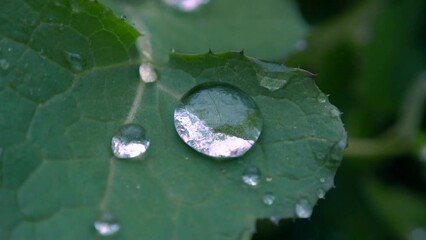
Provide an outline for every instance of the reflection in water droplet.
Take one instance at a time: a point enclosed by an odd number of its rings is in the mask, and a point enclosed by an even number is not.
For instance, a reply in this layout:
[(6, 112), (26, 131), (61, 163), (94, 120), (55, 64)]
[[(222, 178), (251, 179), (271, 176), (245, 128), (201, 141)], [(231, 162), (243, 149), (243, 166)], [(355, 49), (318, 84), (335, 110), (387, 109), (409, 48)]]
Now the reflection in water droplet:
[(181, 102), (175, 110), (174, 115), (175, 128), (184, 142), (197, 151), (206, 155), (217, 158), (229, 158), (241, 156), (249, 150), (260, 136), (263, 125), (263, 119), (259, 110), (255, 102), (248, 94), (233, 86), (221, 83), (205, 83), (197, 86), (190, 90), (182, 97)]
[(321, 188), (320, 187), (317, 191), (317, 197), (321, 199), (323, 199), (325, 196), (325, 191)]
[(84, 59), (79, 55), (81, 54), (65, 51), (64, 50), (64, 55), (66, 60), (72, 69), (76, 71), (82, 71), (86, 64)]
[(112, 235), (116, 233), (120, 230), (120, 225), (111, 213), (106, 213), (102, 215), (102, 216), (99, 220), (95, 221), (94, 226), (98, 233), (103, 236), (108, 236)]
[(111, 147), (114, 154), (117, 158), (134, 158), (140, 156), (145, 153), (151, 143), (146, 135), (146, 132), (144, 128), (137, 124), (128, 124), (123, 126), (122, 126), (112, 139), (112, 143)]
[(6, 59), (0, 59), (0, 68), (5, 71), (9, 68), (10, 64), (9, 63)]
[(266, 88), (271, 91), (275, 91), (281, 88), (286, 85), (288, 81), (283, 79), (278, 79), (265, 76), (266, 77), (262, 77), (260, 81), (260, 86)]
[(326, 179), (322, 177), (321, 176), (320, 181), (321, 183), (325, 183)]
[(261, 179), (261, 174), (260, 170), (256, 167), (254, 166), (250, 166), (243, 172), (242, 179), (244, 183), (250, 186), (257, 186), (259, 183)]
[(298, 217), (301, 218), (308, 218), (311, 216), (313, 209), (311, 203), (306, 199), (301, 198), (296, 204), (295, 207), (295, 211)]
[(196, 10), (201, 6), (206, 4), (209, 3), (209, 0), (164, 0), (164, 3), (169, 6), (181, 11), (187, 12), (191, 12)]
[(145, 63), (140, 65), (139, 70), (140, 77), (143, 82), (148, 83), (155, 82), (157, 79), (157, 75), (152, 64), (148, 63)]
[(263, 203), (266, 205), (270, 206), (274, 203), (275, 199), (275, 195), (272, 193), (265, 193), (263, 196)]

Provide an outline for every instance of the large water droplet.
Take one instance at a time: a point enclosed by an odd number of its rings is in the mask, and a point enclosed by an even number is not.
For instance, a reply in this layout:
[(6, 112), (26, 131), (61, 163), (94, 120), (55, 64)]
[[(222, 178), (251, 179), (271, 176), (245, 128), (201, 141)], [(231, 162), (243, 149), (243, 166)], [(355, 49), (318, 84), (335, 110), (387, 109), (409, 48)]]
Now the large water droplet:
[(265, 193), (263, 196), (263, 203), (266, 205), (271, 206), (275, 201), (275, 195), (273, 193), (267, 192), (269, 193)]
[(108, 213), (104, 213), (100, 219), (94, 222), (94, 226), (96, 230), (100, 235), (104, 236), (108, 236), (112, 235), (116, 233), (120, 230), (120, 225), (112, 214)]
[(301, 218), (308, 218), (311, 216), (313, 209), (311, 203), (306, 199), (302, 198), (296, 203), (295, 207), (295, 211), (298, 217)]
[(254, 166), (250, 166), (244, 171), (242, 175), (242, 179), (244, 183), (250, 186), (257, 186), (259, 183), (261, 179), (261, 174), (260, 170), (256, 167)]
[(122, 126), (112, 139), (112, 143), (111, 147), (114, 154), (117, 158), (134, 158), (140, 156), (145, 153), (151, 143), (146, 135), (146, 132), (144, 128), (137, 124), (128, 124), (123, 126)]
[(140, 65), (139, 70), (140, 77), (143, 82), (148, 83), (155, 82), (157, 79), (157, 75), (152, 64), (148, 63), (145, 63)]
[(86, 64), (84, 59), (79, 55), (81, 54), (65, 51), (64, 50), (64, 54), (65, 58), (72, 69), (76, 71), (82, 71), (84, 68)]
[(165, 4), (171, 7), (181, 11), (187, 12), (191, 12), (196, 10), (201, 7), (201, 6), (206, 4), (209, 3), (209, 0), (164, 0)]
[(288, 81), (284, 79), (271, 78), (271, 77), (264, 76), (263, 78), (262, 76), (259, 85), (265, 88), (266, 88), (271, 91), (275, 91), (281, 88), (286, 85)]
[(263, 119), (259, 110), (255, 102), (249, 95), (237, 88), (228, 84), (218, 83), (205, 83), (195, 87), (188, 92), (182, 97), (181, 102), (175, 110), (174, 115), (175, 128), (184, 142), (197, 151), (206, 155), (217, 158), (231, 158), (241, 156), (250, 149), (260, 136), (263, 125)]
[(9, 63), (6, 59), (0, 59), (0, 68), (5, 71), (9, 68), (10, 64)]

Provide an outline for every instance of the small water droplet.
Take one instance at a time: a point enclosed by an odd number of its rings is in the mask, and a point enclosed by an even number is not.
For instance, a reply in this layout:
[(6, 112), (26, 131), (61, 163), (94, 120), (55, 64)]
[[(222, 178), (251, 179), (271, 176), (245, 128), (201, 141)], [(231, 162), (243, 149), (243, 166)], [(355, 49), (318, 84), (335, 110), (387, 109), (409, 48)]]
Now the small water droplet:
[(266, 181), (269, 182), (271, 182), (273, 180), (272, 177), (266, 177)]
[(323, 177), (321, 177), (320, 180), (321, 183), (325, 183), (326, 179)]
[(184, 12), (191, 12), (196, 10), (200, 8), (201, 6), (206, 4), (209, 3), (209, 0), (164, 0), (164, 3), (168, 6)]
[(76, 71), (82, 71), (84, 68), (86, 64), (84, 58), (80, 56), (80, 54), (67, 51), (63, 51), (65, 58), (71, 68)]
[(325, 103), (327, 99), (327, 96), (324, 94), (320, 93), (317, 97), (317, 101), (320, 103)]
[(248, 185), (253, 187), (258, 185), (261, 179), (261, 174), (260, 170), (256, 167), (254, 166), (250, 166), (243, 172), (242, 177), (243, 182)]
[(141, 80), (146, 83), (151, 83), (156, 81), (157, 79), (157, 75), (152, 64), (148, 63), (143, 63), (145, 64), (141, 64), (139, 68), (139, 72)]
[(347, 133), (345, 132), (342, 136), (340, 140), (337, 142), (335, 144), (331, 150), (330, 157), (334, 160), (341, 160), (343, 156), (343, 153), (347, 146)]
[(101, 217), (101, 218), (96, 221), (95, 220), (94, 226), (96, 230), (100, 235), (104, 236), (108, 236), (112, 235), (116, 233), (120, 230), (120, 225), (115, 218), (111, 213), (104, 213)]
[(275, 196), (274, 194), (269, 192), (270, 193), (265, 193), (263, 196), (263, 203), (268, 206), (272, 206), (270, 205), (274, 204), (275, 200)]
[(0, 68), (5, 71), (9, 68), (10, 64), (9, 63), (6, 59), (0, 59)]
[(321, 199), (323, 199), (325, 196), (325, 191), (321, 188), (320, 187), (317, 191), (317, 197)]
[(8, 48), (8, 52), (11, 52), (12, 50), (12, 48)]
[(228, 84), (218, 83), (205, 83), (194, 87), (183, 96), (180, 103), (175, 110), (174, 115), (174, 119), (175, 127), (182, 140), (195, 150), (205, 155), (217, 158), (232, 158), (241, 156), (247, 152), (254, 144), (260, 136), (263, 125), (263, 120), (261, 113), (253, 99), (247, 94), (241, 90)]
[(298, 217), (301, 218), (308, 218), (311, 216), (313, 209), (311, 203), (306, 199), (302, 198), (296, 203), (295, 207), (295, 211)]
[(337, 118), (340, 117), (341, 113), (338, 109), (334, 108), (330, 110), (330, 114), (333, 118)]
[(127, 16), (123, 15), (122, 16), (121, 14), (120, 19), (124, 21), (127, 20)]
[(128, 124), (123, 126), (122, 126), (112, 139), (112, 143), (111, 147), (114, 154), (117, 158), (134, 158), (140, 156), (144, 154), (148, 148), (150, 144), (148, 137), (146, 136), (146, 132), (144, 128), (137, 124)]
[(136, 188), (137, 189), (139, 190), (141, 188), (140, 185), (137, 185)]
[(278, 79), (265, 76), (264, 77), (260, 77), (260, 79), (261, 79), (259, 83), (260, 85), (261, 86), (271, 91), (275, 91), (283, 87), (287, 84), (288, 81), (284, 79)]

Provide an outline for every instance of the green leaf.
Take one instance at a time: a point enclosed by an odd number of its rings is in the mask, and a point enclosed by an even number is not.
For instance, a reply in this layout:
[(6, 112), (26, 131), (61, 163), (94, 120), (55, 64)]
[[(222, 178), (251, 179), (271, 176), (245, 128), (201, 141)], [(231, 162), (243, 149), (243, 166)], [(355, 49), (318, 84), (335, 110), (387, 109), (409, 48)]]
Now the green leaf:
[[(256, 218), (290, 218), (296, 216), (296, 202), (315, 206), (319, 189), (326, 191), (333, 185), (333, 177), (342, 157), (346, 136), (338, 111), (317, 88), (310, 73), (299, 69), (287, 68), (278, 64), (262, 62), (239, 53), (191, 55), (172, 54), (169, 63), (157, 67), (158, 81), (147, 84), (140, 80), (138, 73), (139, 63), (135, 44), (137, 32), (98, 3), (81, 0), (43, 1), (1, 0), (0, 25), (0, 181), (0, 239), (73, 239), (93, 239), (98, 237), (93, 225), (100, 215), (108, 211), (118, 219), (121, 228), (113, 239), (229, 239), (248, 238), (252, 232)], [(188, 147), (178, 136), (173, 126), (173, 113), (182, 95), (197, 84), (214, 81), (229, 83), (241, 89), (253, 97), (261, 111), (264, 119), (263, 131), (257, 143), (241, 158), (220, 162), (202, 155)], [(122, 125), (129, 122), (138, 123), (146, 129), (152, 144), (144, 156), (134, 161), (114, 158), (111, 148), (111, 138)], [(244, 185), (241, 174), (250, 166), (257, 166), (262, 173), (259, 185), (255, 188)], [(271, 207), (263, 203), (263, 198), (269, 192), (276, 197)]]
[(172, 48), (179, 52), (192, 53), (205, 52), (210, 49), (214, 51), (239, 51), (243, 50), (249, 55), (262, 59), (273, 60), (280, 59), (297, 50), (298, 44), (306, 36), (308, 27), (298, 12), (292, 0), (265, 0), (261, 1), (251, 0), (213, 0), (191, 12), (183, 12), (167, 6), (163, 1), (123, 1), (103, 0), (117, 12), (127, 17), (128, 21), (140, 28), (150, 37), (154, 60), (163, 62), (167, 59), (168, 53)]

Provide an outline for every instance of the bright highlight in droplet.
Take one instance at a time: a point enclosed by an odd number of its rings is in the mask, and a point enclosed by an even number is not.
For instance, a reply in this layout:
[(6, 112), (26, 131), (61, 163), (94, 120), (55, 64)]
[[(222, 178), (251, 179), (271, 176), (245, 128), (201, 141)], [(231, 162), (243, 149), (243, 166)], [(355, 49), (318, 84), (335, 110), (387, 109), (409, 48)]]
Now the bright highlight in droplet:
[(113, 215), (109, 213), (105, 213), (100, 219), (94, 222), (94, 226), (97, 232), (102, 236), (110, 236), (116, 233), (120, 230), (120, 225), (116, 220)]
[(191, 12), (196, 10), (201, 6), (206, 4), (209, 3), (209, 0), (164, 0), (165, 4), (178, 10), (185, 12)]
[(247, 94), (241, 90), (229, 84), (217, 83), (207, 83), (196, 86), (189, 91), (182, 97), (181, 102), (175, 110), (174, 115), (175, 128), (182, 140), (192, 148), (205, 155), (217, 158), (232, 158), (242, 156), (252, 147), (259, 137), (261, 133), (263, 125), (263, 119), (259, 110), (254, 100)]

